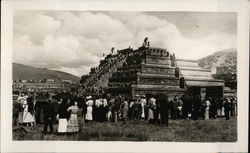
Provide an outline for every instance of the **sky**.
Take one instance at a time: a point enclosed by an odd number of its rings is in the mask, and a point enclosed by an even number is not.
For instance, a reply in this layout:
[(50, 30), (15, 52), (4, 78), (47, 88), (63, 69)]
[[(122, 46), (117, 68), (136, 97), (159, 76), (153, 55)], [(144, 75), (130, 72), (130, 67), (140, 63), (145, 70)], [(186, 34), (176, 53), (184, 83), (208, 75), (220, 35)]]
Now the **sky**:
[(96, 11), (92, 12), (80, 11), (15, 11), (13, 28), (14, 38), (13, 62), (32, 66), (45, 68), (67, 72), (77, 76), (88, 74), (90, 68), (98, 65), (100, 60), (104, 58), (102, 53), (109, 54), (112, 47), (115, 47), (115, 51), (130, 47), (136, 49), (141, 46), (144, 38), (148, 37), (151, 47), (156, 47), (165, 48), (176, 55), (177, 58), (186, 59), (198, 59), (211, 54), (216, 51), (237, 47), (237, 18), (236, 13), (227, 13), (189, 12), (110, 12)]

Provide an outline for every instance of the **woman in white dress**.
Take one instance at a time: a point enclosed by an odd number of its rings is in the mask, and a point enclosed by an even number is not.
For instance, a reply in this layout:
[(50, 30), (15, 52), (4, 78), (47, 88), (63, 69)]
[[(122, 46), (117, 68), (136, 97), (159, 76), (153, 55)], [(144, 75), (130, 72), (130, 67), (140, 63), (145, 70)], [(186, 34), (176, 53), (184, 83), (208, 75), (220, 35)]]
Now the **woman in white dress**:
[(23, 123), (27, 125), (25, 126), (29, 126), (29, 125), (33, 126), (34, 121), (34, 117), (29, 110), (31, 110), (34, 108), (28, 108), (32, 106), (29, 106), (27, 100), (28, 96), (25, 96), (25, 100), (23, 102), (24, 113), (23, 114)]
[(145, 95), (143, 95), (140, 101), (141, 107), (141, 120), (144, 120), (145, 118), (145, 111), (146, 103), (147, 103)]
[(26, 100), (26, 99), (23, 93), (17, 98), (19, 99), (17, 99), (19, 104), (20, 110), (18, 114), (18, 124), (21, 125), (22, 125), (23, 121), (23, 117), (24, 109), (25, 106), (24, 103)]
[(152, 97), (148, 100), (148, 118), (147, 118), (149, 122), (149, 123), (153, 124), (154, 122), (154, 111), (156, 107), (156, 99)]
[(211, 103), (210, 102), (208, 98), (206, 101), (205, 115), (205, 120), (208, 120), (209, 118), (209, 111)]
[(85, 118), (87, 122), (92, 121), (93, 120), (93, 116), (92, 111), (93, 113), (93, 107), (92, 107), (94, 103), (93, 99), (92, 101), (92, 96), (88, 96), (87, 99), (86, 103), (87, 107), (87, 109), (86, 118)]
[(58, 112), (57, 118), (59, 118), (58, 131), (58, 133), (66, 133), (67, 131), (67, 123), (68, 113), (67, 108), (68, 110), (67, 102), (68, 101), (64, 99), (60, 105), (59, 103), (57, 114)]

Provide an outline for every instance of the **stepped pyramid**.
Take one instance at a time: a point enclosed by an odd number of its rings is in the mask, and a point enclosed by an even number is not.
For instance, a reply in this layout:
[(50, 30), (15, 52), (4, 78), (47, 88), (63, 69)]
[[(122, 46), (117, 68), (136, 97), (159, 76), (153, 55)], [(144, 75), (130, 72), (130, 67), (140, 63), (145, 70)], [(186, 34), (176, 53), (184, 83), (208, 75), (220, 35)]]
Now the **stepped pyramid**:
[(182, 89), (180, 86), (180, 79), (178, 69), (176, 66), (174, 54), (172, 55), (165, 49), (150, 47), (143, 46), (135, 50), (127, 56), (126, 62), (123, 63), (123, 66), (117, 69), (117, 72), (113, 73), (112, 77), (109, 80), (108, 88), (110, 93), (115, 95), (120, 94), (134, 97), (136, 95), (140, 95), (150, 93), (156, 94), (157, 93), (167, 93), (168, 95), (173, 94), (183, 94), (184, 90), (184, 86)]
[[(222, 97), (223, 93), (224, 81), (213, 78), (209, 69), (203, 69), (198, 65), (198, 61), (190, 60), (176, 59), (175, 55), (174, 53), (170, 53), (167, 49), (154, 47), (150, 47), (147, 37), (145, 39), (142, 46), (135, 50), (129, 47), (129, 48), (118, 51), (117, 50), (117, 54), (111, 56), (113, 60), (111, 63), (112, 66), (108, 67), (112, 71), (108, 71), (108, 75), (105, 73), (100, 73), (99, 71), (107, 72), (106, 67), (104, 69), (106, 70), (100, 70), (93, 75), (95, 79), (89, 79), (92, 81), (85, 81), (91, 86), (91, 82), (100, 87), (101, 82), (105, 82), (102, 87), (108, 88), (106, 92), (112, 95), (122, 95), (128, 97), (134, 97), (137, 95), (145, 95), (149, 93), (155, 94), (160, 93), (165, 93), (170, 97), (179, 96), (186, 92), (193, 95), (202, 95), (206, 94), (210, 96), (215, 96)], [(104, 80), (100, 76), (106, 76)]]

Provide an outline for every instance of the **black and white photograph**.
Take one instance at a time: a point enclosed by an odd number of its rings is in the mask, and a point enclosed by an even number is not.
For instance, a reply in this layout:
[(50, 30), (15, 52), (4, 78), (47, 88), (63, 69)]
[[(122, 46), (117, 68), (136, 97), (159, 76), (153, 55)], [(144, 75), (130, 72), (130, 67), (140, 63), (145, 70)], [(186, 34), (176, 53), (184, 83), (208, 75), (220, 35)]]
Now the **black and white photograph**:
[(239, 57), (242, 52), (239, 41), (239, 13), (235, 11), (200, 11), (138, 10), (114, 10), (44, 9), (12, 9), (12, 44), (10, 73), (11, 83), (11, 99), (8, 103), (11, 112), (9, 117), (11, 130), (10, 141), (17, 142), (82, 142), (129, 142), (136, 143), (140, 142), (177, 143), (235, 143), (239, 142), (239, 132), (242, 127), (239, 124), (242, 105), (248, 106), (248, 101), (238, 96), (243, 88), (239, 89), (239, 78), (239, 62)]

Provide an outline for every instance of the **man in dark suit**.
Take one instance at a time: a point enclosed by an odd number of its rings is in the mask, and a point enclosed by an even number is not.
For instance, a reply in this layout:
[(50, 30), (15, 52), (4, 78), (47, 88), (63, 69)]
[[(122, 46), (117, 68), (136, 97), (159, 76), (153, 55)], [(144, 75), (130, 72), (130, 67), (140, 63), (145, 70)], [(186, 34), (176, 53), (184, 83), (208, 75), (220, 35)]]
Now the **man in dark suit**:
[(168, 100), (168, 96), (164, 94), (159, 94), (158, 96), (158, 100), (160, 104), (160, 112), (161, 120), (161, 124), (168, 127), (168, 121), (170, 106), (170, 104)]
[(225, 114), (226, 119), (229, 120), (230, 118), (230, 106), (231, 104), (229, 99), (227, 97), (224, 102)]
[[(44, 129), (43, 133), (46, 134), (47, 134), (47, 129), (49, 125), (50, 131), (51, 134), (53, 131), (53, 124), (55, 116), (55, 108), (52, 101), (53, 101), (52, 99), (52, 96), (49, 96), (49, 98), (45, 105), (43, 109), (44, 117)], [(56, 98), (54, 97), (53, 97), (54, 100)]]

